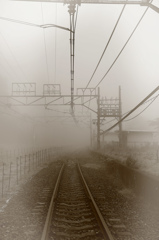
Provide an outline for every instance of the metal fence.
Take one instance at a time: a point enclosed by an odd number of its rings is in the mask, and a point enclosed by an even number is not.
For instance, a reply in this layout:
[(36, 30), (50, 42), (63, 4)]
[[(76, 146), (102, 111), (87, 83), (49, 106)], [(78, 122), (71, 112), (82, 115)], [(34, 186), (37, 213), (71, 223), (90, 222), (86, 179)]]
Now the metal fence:
[(45, 149), (39, 150), (29, 153), (22, 155), (16, 156), (11, 156), (11, 155), (0, 160), (0, 199), (3, 199), (6, 195), (11, 194), (20, 183), (36, 172), (42, 167), (50, 162), (55, 154), (56, 149), (52, 148), (48, 148), (50, 149)]

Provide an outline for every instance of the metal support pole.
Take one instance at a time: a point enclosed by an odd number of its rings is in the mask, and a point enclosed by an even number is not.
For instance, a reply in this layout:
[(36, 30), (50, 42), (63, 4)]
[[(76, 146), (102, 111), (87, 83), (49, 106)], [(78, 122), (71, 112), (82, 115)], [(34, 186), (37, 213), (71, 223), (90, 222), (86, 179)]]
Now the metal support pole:
[(36, 170), (38, 166), (38, 152), (36, 152)]
[(33, 171), (35, 169), (34, 162), (34, 151), (32, 155), (33, 157)]
[(119, 147), (122, 148), (123, 147), (122, 134), (122, 124), (121, 120), (122, 116), (122, 110), (121, 95), (121, 88), (119, 85)]
[(9, 182), (8, 189), (10, 192), (10, 187), (11, 183), (10, 185), (11, 181), (11, 174), (12, 166), (12, 162), (10, 162), (10, 166), (9, 175)]
[(22, 161), (22, 157), (20, 155), (20, 180), (21, 178), (21, 174), (22, 176), (21, 171), (21, 167)]
[(30, 171), (30, 152), (29, 154), (29, 173)]
[(18, 160), (19, 158), (17, 156), (16, 167), (16, 172), (17, 182), (17, 186), (19, 182), (18, 174), (19, 176), (18, 169)]
[(97, 108), (97, 150), (100, 150), (100, 90), (98, 87), (98, 93), (97, 106), (98, 110)]
[(90, 113), (90, 148), (92, 148), (92, 118)]
[(3, 161), (2, 170), (2, 199), (4, 195), (4, 163)]
[(24, 166), (24, 176), (26, 173), (26, 163), (27, 159), (26, 161), (27, 155), (25, 153)]
[(70, 15), (70, 64), (71, 80), (71, 111), (73, 114), (74, 110), (73, 111), (74, 104), (74, 59), (75, 43), (75, 23), (74, 19), (75, 11), (75, 7), (76, 5), (72, 2), (71, 2), (68, 7), (69, 9), (68, 11)]

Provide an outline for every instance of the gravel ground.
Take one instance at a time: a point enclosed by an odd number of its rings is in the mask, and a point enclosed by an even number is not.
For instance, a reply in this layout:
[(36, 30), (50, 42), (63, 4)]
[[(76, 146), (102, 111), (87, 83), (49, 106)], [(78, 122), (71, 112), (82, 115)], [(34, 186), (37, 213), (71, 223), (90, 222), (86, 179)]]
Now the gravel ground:
[[(132, 235), (134, 240), (159, 240), (159, 206), (153, 205), (140, 197), (135, 196), (130, 189), (125, 189), (120, 180), (113, 177), (111, 170), (104, 158), (96, 155), (83, 153), (74, 156), (74, 160), (78, 158), (88, 182), (90, 182), (92, 191), (95, 187), (101, 190), (102, 194), (104, 193), (105, 199), (113, 210), (120, 218), (122, 222), (128, 229), (128, 230)], [(47, 187), (53, 188), (61, 165), (54, 162), (31, 178), (14, 194), (5, 208), (0, 213), (0, 240), (39, 240), (42, 230), (43, 224), (47, 211), (45, 211), (40, 214), (32, 214), (44, 191)]]
[(0, 211), (0, 240), (26, 240), (24, 239), (31, 240), (36, 240), (40, 239), (43, 224), (47, 211), (41, 212), (41, 214), (32, 214), (37, 204), (40, 200), (41, 195), (43, 190), (50, 187), (52, 189), (55, 183), (60, 167), (60, 165), (56, 163), (52, 163), (47, 167), (38, 172), (37, 174), (32, 177), (23, 185), (21, 187), (12, 197), (7, 205), (4, 209)]
[(102, 193), (105, 193), (105, 198), (109, 205), (113, 210), (120, 218), (122, 222), (126, 227), (131, 234), (133, 240), (159, 240), (159, 206), (153, 204), (149, 202), (141, 197), (135, 196), (132, 190), (125, 188), (119, 179), (114, 178), (111, 173), (111, 170), (105, 159), (96, 155), (95, 155), (90, 158), (88, 154), (84, 161), (84, 156), (80, 161), (83, 167), (83, 171), (85, 176), (87, 180), (91, 185), (92, 192), (97, 187), (101, 189)]

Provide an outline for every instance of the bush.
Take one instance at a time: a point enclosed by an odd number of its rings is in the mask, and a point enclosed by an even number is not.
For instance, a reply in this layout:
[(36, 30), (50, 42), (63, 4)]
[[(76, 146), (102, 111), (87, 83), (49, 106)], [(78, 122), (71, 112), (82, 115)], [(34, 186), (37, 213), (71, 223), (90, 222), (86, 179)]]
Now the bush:
[(128, 156), (125, 163), (127, 164), (125, 165), (131, 168), (137, 169), (138, 168), (137, 161), (136, 159), (131, 156)]

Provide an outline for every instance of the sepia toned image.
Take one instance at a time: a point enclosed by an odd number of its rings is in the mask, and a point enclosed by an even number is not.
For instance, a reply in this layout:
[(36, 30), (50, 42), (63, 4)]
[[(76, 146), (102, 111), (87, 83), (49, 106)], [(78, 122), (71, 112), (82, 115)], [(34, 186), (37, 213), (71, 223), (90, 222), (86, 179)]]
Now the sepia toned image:
[(159, 39), (158, 27), (159, 21), (159, 0), (32, 0), (0, 0), (0, 178), (0, 240), (159, 240), (159, 115), (158, 111), (159, 101), (159, 69), (158, 65), (159, 53), (158, 43)]

